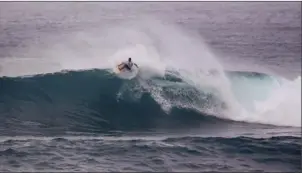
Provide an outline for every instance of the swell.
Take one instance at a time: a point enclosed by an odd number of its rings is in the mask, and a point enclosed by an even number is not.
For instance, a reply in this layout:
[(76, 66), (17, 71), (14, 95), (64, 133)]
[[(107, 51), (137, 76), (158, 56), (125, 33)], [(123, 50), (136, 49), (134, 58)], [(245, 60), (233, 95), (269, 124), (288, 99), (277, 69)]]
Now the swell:
[[(265, 138), (237, 137), (230, 138), (214, 137), (199, 137), (188, 136), (184, 137), (144, 138), (136, 138), (130, 137), (126, 138), (116, 137), (112, 138), (102, 137), (79, 138), (62, 137), (22, 139), (10, 139), (1, 141), (2, 148), (0, 151), (0, 156), (4, 156), (4, 158), (14, 158), (17, 162), (12, 162), (3, 159), (4, 165), (2, 169), (6, 170), (16, 171), (15, 163), (22, 165), (34, 165), (33, 169), (39, 169), (39, 163), (48, 160), (52, 165), (45, 165), (42, 169), (59, 169), (66, 170), (58, 160), (64, 160), (63, 155), (58, 155), (55, 153), (68, 153), (69, 160), (78, 160), (80, 155), (83, 160), (88, 158), (98, 165), (102, 165), (102, 168), (113, 161), (116, 163), (125, 162), (123, 158), (127, 158), (126, 162), (131, 165), (132, 170), (138, 171), (142, 166), (146, 169), (156, 170), (177, 169), (196, 171), (200, 171), (209, 170), (218, 172), (233, 171), (239, 171), (258, 172), (262, 170), (276, 172), (276, 171), (289, 172), (300, 170), (301, 158), (301, 146), (299, 137), (286, 136)], [(118, 170), (126, 170), (125, 164), (116, 164)], [(76, 162), (71, 162), (73, 169), (78, 169)], [(199, 159), (191, 159), (190, 162), (182, 159), (187, 157)], [(83, 161), (81, 166), (90, 164)], [(108, 164), (100, 160), (109, 160)], [(101, 168), (94, 167), (95, 172)], [(141, 152), (146, 153), (141, 156)], [(232, 157), (235, 153), (236, 157)], [(142, 164), (142, 160), (146, 163)]]

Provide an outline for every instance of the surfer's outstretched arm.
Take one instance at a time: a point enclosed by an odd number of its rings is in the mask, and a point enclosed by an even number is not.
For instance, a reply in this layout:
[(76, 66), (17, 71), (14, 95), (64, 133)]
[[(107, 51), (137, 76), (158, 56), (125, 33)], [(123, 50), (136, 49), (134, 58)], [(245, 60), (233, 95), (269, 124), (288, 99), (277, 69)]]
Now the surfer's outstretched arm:
[(138, 66), (135, 62), (134, 64), (138, 69)]

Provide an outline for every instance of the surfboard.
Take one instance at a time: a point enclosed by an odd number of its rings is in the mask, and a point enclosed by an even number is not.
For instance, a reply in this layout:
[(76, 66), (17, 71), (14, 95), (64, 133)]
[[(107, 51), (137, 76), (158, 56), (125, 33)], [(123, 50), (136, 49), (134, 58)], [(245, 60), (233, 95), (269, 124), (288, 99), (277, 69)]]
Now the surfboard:
[(117, 66), (113, 69), (114, 73), (119, 74), (121, 72), (118, 67), (119, 66)]
[(138, 75), (139, 68), (138, 68), (135, 66), (133, 66), (131, 71), (126, 70), (128, 69), (119, 70), (119, 65), (118, 65), (114, 67), (113, 72), (119, 77), (125, 79), (131, 79), (135, 77), (136, 77), (137, 73)]
[(122, 72), (119, 67), (123, 65), (124, 64), (120, 64), (116, 66), (115, 67), (113, 70), (114, 72), (118, 74)]

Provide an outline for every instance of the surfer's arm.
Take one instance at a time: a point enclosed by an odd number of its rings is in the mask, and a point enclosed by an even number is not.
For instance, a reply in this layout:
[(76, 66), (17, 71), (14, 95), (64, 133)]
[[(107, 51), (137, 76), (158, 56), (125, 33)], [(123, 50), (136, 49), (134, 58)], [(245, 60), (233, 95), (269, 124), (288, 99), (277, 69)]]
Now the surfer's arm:
[(135, 62), (134, 64), (138, 69), (138, 66)]

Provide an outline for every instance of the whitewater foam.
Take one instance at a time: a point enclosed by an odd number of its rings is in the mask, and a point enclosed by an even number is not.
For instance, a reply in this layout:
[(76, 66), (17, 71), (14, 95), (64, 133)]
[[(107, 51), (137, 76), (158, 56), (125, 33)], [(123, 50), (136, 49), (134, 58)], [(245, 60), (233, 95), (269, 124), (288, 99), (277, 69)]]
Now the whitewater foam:
[(263, 122), (271, 124), (280, 125), (294, 126), (301, 127), (301, 77), (299, 77), (293, 81), (286, 81), (283, 85), (278, 88), (273, 89), (269, 97), (264, 101), (256, 102), (256, 110), (257, 114), (256, 115), (257, 119)]

